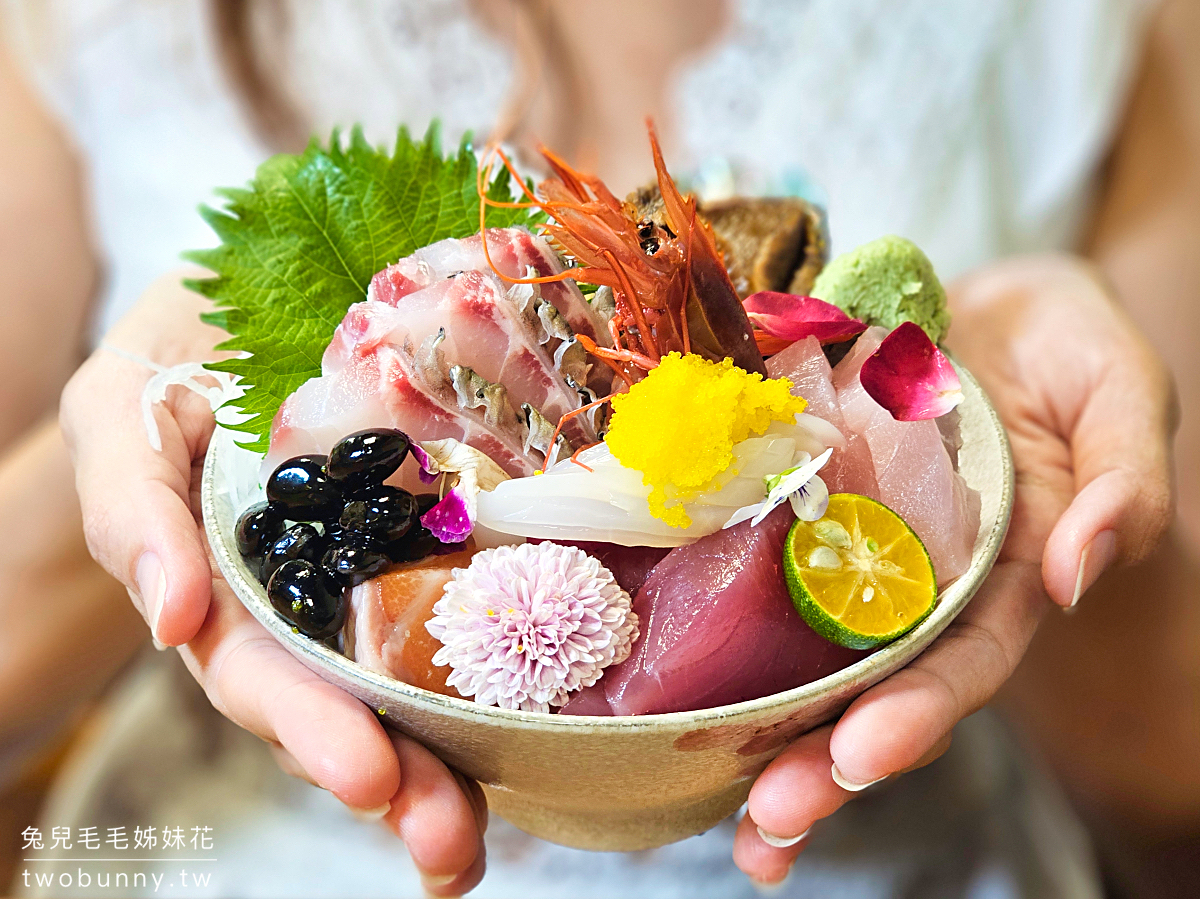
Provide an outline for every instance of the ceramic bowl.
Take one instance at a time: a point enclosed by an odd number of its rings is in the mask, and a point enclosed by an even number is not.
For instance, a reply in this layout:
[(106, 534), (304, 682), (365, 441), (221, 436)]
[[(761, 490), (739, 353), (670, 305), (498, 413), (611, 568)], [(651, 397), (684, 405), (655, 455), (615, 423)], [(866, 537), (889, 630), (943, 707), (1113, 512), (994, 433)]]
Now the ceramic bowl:
[(1007, 529), (1013, 501), (1012, 459), (1005, 431), (982, 389), (966, 371), (957, 365), (963, 383), (961, 473), (982, 498), (981, 524), (969, 571), (943, 591), (935, 611), (913, 631), (850, 667), (806, 685), (760, 699), (699, 711), (632, 717), (557, 716), (504, 710), (431, 693), (365, 669), (324, 645), (295, 633), (270, 607), (264, 590), (238, 554), (234, 539), (235, 516), (247, 485), (256, 482), (258, 460), (226, 439), (214, 439), (206, 460), (202, 490), (205, 526), (220, 570), (246, 608), (304, 665), (378, 711), (387, 724), (419, 740), (450, 765), (483, 785), (491, 810), (528, 833), (559, 844), (594, 850), (636, 850), (659, 846), (703, 832), (734, 812), (745, 800), (756, 775), (795, 737), (838, 716), (854, 698), (919, 655), (966, 605), (993, 565)]

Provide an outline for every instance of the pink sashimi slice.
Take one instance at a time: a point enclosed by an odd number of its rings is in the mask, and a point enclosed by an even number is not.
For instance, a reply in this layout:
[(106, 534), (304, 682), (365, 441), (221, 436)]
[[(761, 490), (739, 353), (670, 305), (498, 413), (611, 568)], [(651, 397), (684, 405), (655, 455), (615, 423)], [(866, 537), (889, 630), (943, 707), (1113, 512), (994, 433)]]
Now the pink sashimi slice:
[[(489, 274), (499, 273), (510, 278), (527, 278), (531, 271), (537, 277), (554, 276), (564, 271), (563, 262), (544, 239), (519, 226), (505, 229), (495, 228), (487, 230), (487, 257), (479, 234), (467, 238), (443, 240), (416, 251), (378, 274), (371, 284), (371, 297), (396, 306), (404, 296), (462, 272), (473, 271)], [(573, 280), (543, 282), (537, 286), (540, 297), (556, 308), (574, 333), (585, 335), (603, 346), (611, 346), (611, 337), (603, 318), (582, 294)], [(593, 364), (587, 377), (587, 386), (599, 397), (610, 393), (613, 374), (607, 366)]]
[(817, 338), (812, 336), (792, 344), (766, 361), (768, 374), (772, 378), (786, 377), (793, 383), (793, 391), (809, 403), (805, 411), (827, 421), (840, 431), (846, 439), (845, 448), (835, 448), (832, 457), (819, 474), (831, 493), (844, 492), (876, 497), (878, 490), (873, 461), (865, 439), (847, 428), (832, 380), (832, 370)]
[(595, 685), (575, 691), (565, 704), (560, 708), (558, 713), (564, 715), (611, 716), (616, 714), (609, 703), (604, 691), (603, 678)]
[(409, 348), (385, 342), (368, 343), (345, 355), (336, 369), (308, 381), (282, 403), (273, 423), (269, 451), (262, 470), (269, 472), (283, 460), (305, 453), (326, 453), (345, 435), (365, 428), (399, 428), (416, 441), (451, 438), (464, 442), (489, 455), (512, 477), (528, 476), (543, 462), (526, 451), (523, 440), (523, 423), (508, 405), (498, 408), (499, 416), (491, 421), (480, 408), (462, 408), (442, 368), (421, 364)]
[(834, 371), (833, 378), (847, 429), (864, 440), (869, 448), (878, 485), (877, 494), (865, 493), (898, 513), (920, 537), (931, 557), (940, 587), (963, 574), (968, 569), (980, 522), (980, 498), (956, 471), (935, 420), (899, 422), (864, 391), (858, 376), (863, 362), (874, 352), (888, 332), (878, 327), (867, 330)]
[[(653, 570), (633, 603), (643, 630), (630, 658), (607, 672), (592, 690), (602, 688), (614, 715), (636, 715), (700, 709), (757, 698), (802, 685), (843, 668), (866, 654), (827, 642), (806, 626), (793, 606), (784, 579), (782, 563), (783, 543), (795, 515), (784, 505), (754, 528), (747, 521), (671, 551)], [(604, 714), (587, 710), (602, 707), (594, 697), (579, 696), (570, 710), (578, 714)]]
[[(385, 270), (388, 274), (386, 281), (372, 285), (377, 292), (376, 299), (395, 305), (401, 296), (465, 271), (493, 272), (477, 234), (463, 239), (446, 239), (422, 248)], [(487, 250), (496, 271), (511, 278), (525, 278), (531, 267), (537, 276), (553, 276), (565, 270), (561, 259), (542, 238), (521, 227), (487, 229)], [(541, 284), (541, 295), (555, 306), (576, 334), (583, 334), (605, 346), (611, 343), (605, 323), (583, 296), (572, 280)]]
[[(355, 337), (366, 343), (385, 342), (418, 346), (441, 331), (445, 336), (439, 347), (450, 365), (466, 366), (488, 381), (504, 385), (515, 408), (527, 403), (553, 422), (582, 404), (580, 393), (566, 382), (537, 328), (536, 315), (531, 323), (508, 292), (508, 287), (491, 273), (465, 271), (395, 299), (395, 306), (376, 300), (365, 305), (374, 321), (365, 327), (339, 328), (323, 359), (322, 371), (330, 371), (355, 345)], [(598, 439), (586, 416), (578, 416), (564, 425), (564, 432), (575, 445), (588, 445)], [(379, 296), (383, 291), (373, 288), (386, 275), (387, 269), (373, 280), (372, 296)]]

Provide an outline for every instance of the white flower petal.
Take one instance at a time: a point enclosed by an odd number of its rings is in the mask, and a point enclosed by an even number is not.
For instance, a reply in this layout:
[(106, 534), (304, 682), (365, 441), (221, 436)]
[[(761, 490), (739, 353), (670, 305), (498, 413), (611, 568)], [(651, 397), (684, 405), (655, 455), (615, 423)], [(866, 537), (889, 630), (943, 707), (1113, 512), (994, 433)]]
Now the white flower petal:
[(828, 507), (829, 501), (829, 491), (823, 480), (818, 476), (814, 475), (806, 484), (789, 496), (790, 503), (798, 519), (805, 521), (816, 521), (823, 517)]
[(751, 506), (741, 507), (722, 527), (728, 528), (750, 517), (752, 526), (756, 526), (793, 494), (802, 489), (828, 461), (832, 453), (832, 448), (828, 448), (815, 459), (807, 459), (801, 464), (778, 474), (765, 478), (768, 488), (767, 498), (762, 502)]

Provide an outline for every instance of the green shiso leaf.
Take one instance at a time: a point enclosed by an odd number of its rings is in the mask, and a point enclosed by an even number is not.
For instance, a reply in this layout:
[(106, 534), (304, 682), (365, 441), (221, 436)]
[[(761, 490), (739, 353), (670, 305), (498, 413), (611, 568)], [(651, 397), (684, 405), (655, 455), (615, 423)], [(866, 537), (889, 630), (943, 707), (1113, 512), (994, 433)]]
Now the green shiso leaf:
[[(247, 447), (265, 453), (272, 421), (281, 403), (305, 381), (320, 374), (320, 358), (349, 306), (364, 299), (371, 277), (386, 266), (437, 240), (467, 237), (479, 231), (479, 207), (476, 189), (477, 164), (466, 137), (454, 155), (443, 156), (436, 122), (418, 142), (402, 127), (392, 153), (370, 146), (356, 126), (345, 143), (336, 130), (326, 147), (314, 140), (301, 155), (280, 154), (264, 162), (247, 188), (217, 190), (225, 208), (201, 207), (200, 212), (222, 242), (217, 248), (187, 252), (183, 257), (213, 271), (217, 277), (189, 280), (186, 286), (212, 300), (215, 309), (201, 317), (233, 335), (217, 348), (250, 354), (209, 364), (208, 368), (238, 375), (247, 392), (229, 405), (251, 416), (232, 428), (253, 436)], [(491, 208), (488, 214), (488, 227), (530, 225), (541, 219), (524, 209)], [(502, 169), (487, 189), (490, 198), (512, 200), (509, 175)]]

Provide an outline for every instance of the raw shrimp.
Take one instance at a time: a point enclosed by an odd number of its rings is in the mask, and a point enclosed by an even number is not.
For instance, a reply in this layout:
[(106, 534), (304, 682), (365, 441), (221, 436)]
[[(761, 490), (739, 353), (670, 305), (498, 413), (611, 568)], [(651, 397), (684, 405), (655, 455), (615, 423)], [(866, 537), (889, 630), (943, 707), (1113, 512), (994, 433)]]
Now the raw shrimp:
[(580, 335), (580, 340), (592, 355), (608, 364), (628, 385), (636, 382), (668, 352), (697, 353), (715, 361), (728, 357), (745, 370), (765, 374), (765, 366), (753, 338), (751, 324), (732, 285), (707, 224), (697, 218), (695, 199), (681, 195), (666, 168), (652, 123), (647, 123), (666, 222), (637, 221), (634, 205), (616, 198), (598, 178), (576, 171), (545, 147), (539, 148), (555, 176), (539, 185), (540, 198), (523, 187), (528, 202), (514, 204), (490, 200), (484, 191), (497, 156), (519, 182), (523, 183), (500, 148), (491, 146), (480, 169), (479, 185), (481, 233), (486, 234), (486, 207), (520, 205), (539, 208), (553, 219), (542, 229), (576, 264), (559, 275), (522, 279), (499, 275), (509, 281), (543, 281), (567, 278), (612, 289), (616, 309), (609, 323), (613, 347), (602, 347)]

